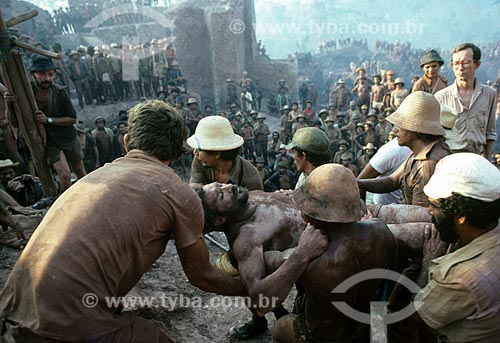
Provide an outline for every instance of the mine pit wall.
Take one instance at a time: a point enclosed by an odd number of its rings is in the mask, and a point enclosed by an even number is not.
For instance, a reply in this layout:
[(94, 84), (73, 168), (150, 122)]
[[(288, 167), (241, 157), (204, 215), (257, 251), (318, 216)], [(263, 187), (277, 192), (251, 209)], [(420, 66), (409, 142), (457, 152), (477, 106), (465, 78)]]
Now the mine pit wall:
[[(297, 99), (297, 62), (265, 60), (262, 56), (258, 56), (254, 27), (256, 19), (253, 0), (212, 0), (203, 2), (189, 1), (176, 5), (168, 10), (156, 8), (170, 19), (172, 28), (156, 23), (147, 23), (101, 27), (94, 28), (90, 34), (58, 35), (55, 40), (61, 43), (64, 48), (69, 47), (73, 49), (79, 44), (94, 45), (97, 37), (103, 44), (123, 43), (128, 33), (138, 42), (149, 42), (154, 38), (175, 37), (174, 45), (181, 70), (188, 81), (188, 91), (199, 94), (202, 99), (202, 105), (211, 104), (220, 110), (227, 110), (226, 100), (227, 96), (226, 80), (230, 78), (238, 82), (246, 69), (253, 80), (260, 78), (260, 85), (264, 91), (264, 97), (267, 98), (270, 92), (277, 93), (278, 79), (286, 79), (292, 98)], [(242, 20), (246, 26), (244, 32), (238, 34), (231, 31), (230, 27), (233, 20)], [(262, 102), (264, 110), (266, 101)]]

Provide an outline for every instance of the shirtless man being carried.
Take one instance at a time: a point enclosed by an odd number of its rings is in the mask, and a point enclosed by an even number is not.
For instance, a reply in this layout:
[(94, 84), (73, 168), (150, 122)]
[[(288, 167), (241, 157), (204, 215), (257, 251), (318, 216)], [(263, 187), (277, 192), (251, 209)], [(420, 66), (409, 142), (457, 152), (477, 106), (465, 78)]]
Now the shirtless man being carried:
[[(288, 313), (280, 305), (288, 295), (293, 285), (306, 268), (309, 262), (323, 252), (327, 243), (326, 237), (310, 225), (304, 230), (304, 224), (299, 211), (294, 207), (292, 198), (282, 193), (265, 193), (261, 191), (248, 191), (235, 185), (212, 183), (197, 189), (205, 211), (205, 232), (216, 231), (224, 231), (231, 249), (230, 254), (222, 257), (217, 264), (225, 271), (237, 276), (238, 270), (242, 281), (252, 301), (253, 320), (241, 327), (231, 327), (231, 335), (241, 339), (253, 337), (267, 330), (267, 321), (263, 315), (277, 307), (275, 314), (278, 318)], [(265, 266), (264, 251), (283, 251), (292, 247), (296, 247), (289, 255), (286, 262), (269, 276)], [(270, 306), (264, 307), (257, 301), (263, 297), (271, 299)]]

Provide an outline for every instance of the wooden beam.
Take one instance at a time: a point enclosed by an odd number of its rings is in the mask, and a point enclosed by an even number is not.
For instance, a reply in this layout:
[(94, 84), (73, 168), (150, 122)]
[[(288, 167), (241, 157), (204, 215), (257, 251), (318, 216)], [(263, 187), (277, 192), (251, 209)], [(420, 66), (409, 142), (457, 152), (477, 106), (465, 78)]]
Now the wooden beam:
[(5, 23), (6, 27), (10, 27), (18, 24), (28, 20), (38, 15), (38, 11), (34, 9), (24, 14), (20, 15), (16, 17), (11, 18), (5, 21)]
[(16, 49), (11, 49), (10, 40), (5, 22), (0, 11), (0, 48), (0, 69), (9, 91), (17, 96), (17, 101), (9, 105), (9, 110), (17, 119), (19, 126), (20, 132), (31, 152), (32, 158), (45, 195), (57, 196), (57, 188), (51, 173), (51, 167), (49, 166), (45, 157), (45, 131), (43, 125), (39, 125), (34, 118), (34, 113), (37, 107), (34, 95), (27, 79), (27, 75), (21, 54)]

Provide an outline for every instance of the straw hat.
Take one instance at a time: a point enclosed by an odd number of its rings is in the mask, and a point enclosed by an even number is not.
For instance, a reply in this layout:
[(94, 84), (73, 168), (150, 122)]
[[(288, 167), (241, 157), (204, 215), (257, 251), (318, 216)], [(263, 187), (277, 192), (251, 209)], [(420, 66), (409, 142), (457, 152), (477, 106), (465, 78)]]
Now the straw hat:
[(200, 120), (196, 129), (195, 134), (187, 139), (187, 144), (193, 148), (200, 150), (217, 151), (228, 151), (242, 146), (244, 142), (243, 138), (240, 136), (235, 134), (229, 120), (220, 116), (209, 116)]
[(6, 159), (4, 160), (0, 160), (0, 169), (10, 168), (14, 168), (18, 166), (19, 164), (19, 162), (17, 162), (13, 163), (10, 159)]
[(403, 85), (404, 87), (404, 83), (402, 79), (403, 78), (397, 77), (399, 78), (396, 78), (394, 83), (395, 85), (399, 83)]
[(440, 123), (440, 104), (433, 95), (420, 91), (411, 93), (408, 97), (406, 97), (398, 109), (387, 118), (388, 121), (406, 130), (414, 132), (439, 136), (444, 136), (445, 132)]

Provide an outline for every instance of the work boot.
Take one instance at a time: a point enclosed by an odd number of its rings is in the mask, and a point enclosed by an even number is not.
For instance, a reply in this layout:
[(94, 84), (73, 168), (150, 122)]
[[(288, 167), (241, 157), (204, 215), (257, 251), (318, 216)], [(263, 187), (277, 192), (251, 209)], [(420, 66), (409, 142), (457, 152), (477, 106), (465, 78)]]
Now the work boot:
[(231, 327), (229, 331), (231, 336), (239, 340), (245, 340), (253, 338), (267, 331), (268, 325), (267, 321), (265, 317), (257, 317), (244, 324), (239, 326), (235, 326)]

